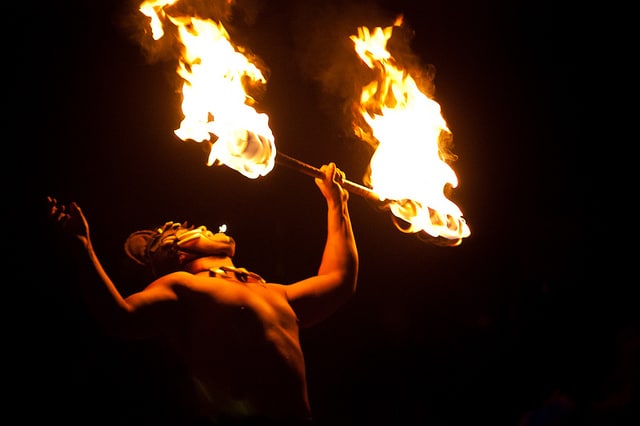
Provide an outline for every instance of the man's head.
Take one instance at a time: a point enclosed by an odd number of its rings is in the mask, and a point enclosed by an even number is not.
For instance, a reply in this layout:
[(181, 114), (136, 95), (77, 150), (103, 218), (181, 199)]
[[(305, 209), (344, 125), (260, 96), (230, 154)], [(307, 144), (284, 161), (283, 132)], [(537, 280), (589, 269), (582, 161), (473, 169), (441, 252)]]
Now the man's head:
[(149, 267), (154, 275), (159, 276), (183, 269), (183, 264), (196, 258), (208, 256), (233, 257), (235, 253), (235, 241), (223, 232), (213, 233), (204, 226), (197, 227), (189, 226), (186, 222), (180, 223), (170, 221), (155, 230), (143, 230), (132, 233), (127, 239), (124, 246), (126, 254), (137, 263), (143, 266)]

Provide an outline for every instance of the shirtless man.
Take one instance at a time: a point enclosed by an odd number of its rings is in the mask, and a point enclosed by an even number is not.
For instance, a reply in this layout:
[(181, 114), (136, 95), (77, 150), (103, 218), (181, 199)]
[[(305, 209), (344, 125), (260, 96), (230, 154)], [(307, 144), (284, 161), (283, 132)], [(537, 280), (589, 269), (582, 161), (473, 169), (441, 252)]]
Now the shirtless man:
[(140, 292), (123, 297), (104, 269), (92, 246), (88, 221), (75, 201), (66, 206), (49, 196), (50, 215), (77, 249), (86, 268), (93, 276), (83, 280), (83, 288), (88, 292), (98, 319), (108, 332), (118, 337), (136, 339), (162, 339), (181, 357), (202, 398), (202, 416), (214, 425), (241, 424), (309, 424), (312, 418), (308, 396), (304, 359), (299, 339), (299, 330), (325, 320), (355, 293), (358, 270), (358, 255), (348, 209), (348, 193), (340, 184), (345, 176), (332, 162), (321, 167), (324, 176), (314, 180), (327, 202), (327, 239), (316, 275), (288, 285), (265, 282), (259, 275), (234, 266), (232, 259), (235, 251), (235, 240), (221, 232), (213, 233), (203, 226), (195, 228), (169, 222), (159, 229), (133, 232), (125, 244), (126, 253), (137, 262), (152, 269), (156, 279)]

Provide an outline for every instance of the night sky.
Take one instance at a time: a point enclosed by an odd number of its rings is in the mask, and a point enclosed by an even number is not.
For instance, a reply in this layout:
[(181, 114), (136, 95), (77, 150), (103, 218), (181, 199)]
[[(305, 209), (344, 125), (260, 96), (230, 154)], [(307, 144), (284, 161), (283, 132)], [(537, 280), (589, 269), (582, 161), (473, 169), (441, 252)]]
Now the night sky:
[[(439, 247), (397, 230), (388, 215), (364, 199), (351, 195), (350, 210), (361, 262), (357, 294), (327, 322), (302, 332), (312, 409), (321, 425), (547, 425), (559, 411), (584, 424), (627, 424), (636, 413), (638, 327), (628, 285), (613, 271), (607, 280), (594, 282), (596, 256), (588, 249), (594, 230), (587, 184), (580, 174), (574, 126), (582, 110), (569, 88), (574, 68), (561, 40), (556, 38), (554, 16), (542, 3), (487, 1), (250, 1), (242, 2), (228, 28), (233, 40), (257, 56), (269, 69), (267, 86), (258, 107), (268, 113), (278, 150), (316, 167), (333, 160), (353, 182), (362, 182), (371, 151), (351, 133), (343, 97), (356, 80), (343, 46), (358, 26), (388, 26), (402, 13), (406, 24), (406, 45), (397, 47), (419, 68), (435, 67), (435, 97), (452, 132), (459, 185), (450, 196), (461, 209), (472, 233), (457, 247)], [(253, 180), (223, 166), (207, 167), (204, 146), (179, 140), (173, 133), (182, 119), (175, 58), (150, 56), (139, 42), (138, 2), (100, 2), (76, 0), (48, 5), (30, 22), (39, 36), (23, 42), (20, 54), (35, 71), (27, 92), (33, 119), (23, 128), (36, 143), (26, 143), (34, 205), (43, 208), (46, 195), (79, 203), (88, 217), (97, 254), (125, 295), (143, 288), (121, 250), (128, 234), (172, 220), (206, 225), (213, 229), (224, 223), (238, 244), (234, 261), (274, 282), (289, 283), (316, 273), (325, 238), (325, 203), (310, 177), (277, 165), (269, 175)], [(25, 348), (18, 397), (35, 404), (29, 418), (80, 424), (180, 424), (184, 396), (182, 376), (170, 356), (149, 342), (124, 343), (104, 335), (77, 292), (73, 265), (38, 214), (44, 248), (37, 263), (48, 274), (17, 286), (30, 305), (19, 347)]]

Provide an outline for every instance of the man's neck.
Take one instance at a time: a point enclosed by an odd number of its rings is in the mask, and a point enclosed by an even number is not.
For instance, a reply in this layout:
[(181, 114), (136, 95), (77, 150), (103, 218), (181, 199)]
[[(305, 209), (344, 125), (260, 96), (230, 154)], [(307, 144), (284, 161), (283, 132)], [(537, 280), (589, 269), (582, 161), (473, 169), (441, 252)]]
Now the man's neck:
[(216, 269), (224, 266), (231, 267), (235, 267), (230, 257), (209, 256), (207, 257), (202, 257), (194, 259), (183, 264), (183, 270), (190, 273), (194, 274), (201, 274), (208, 273), (210, 269)]

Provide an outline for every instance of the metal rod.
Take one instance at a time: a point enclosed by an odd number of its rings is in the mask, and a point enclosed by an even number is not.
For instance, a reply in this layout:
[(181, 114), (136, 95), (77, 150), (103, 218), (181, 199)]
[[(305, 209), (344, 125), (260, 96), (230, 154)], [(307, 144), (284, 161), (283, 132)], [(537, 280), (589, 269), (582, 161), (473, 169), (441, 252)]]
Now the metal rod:
[[(275, 158), (276, 163), (277, 163), (307, 175), (316, 178), (321, 178), (324, 176), (321, 170), (278, 151)], [(381, 200), (379, 196), (369, 188), (351, 181), (344, 179), (341, 185), (351, 193), (361, 196), (379, 203)]]

